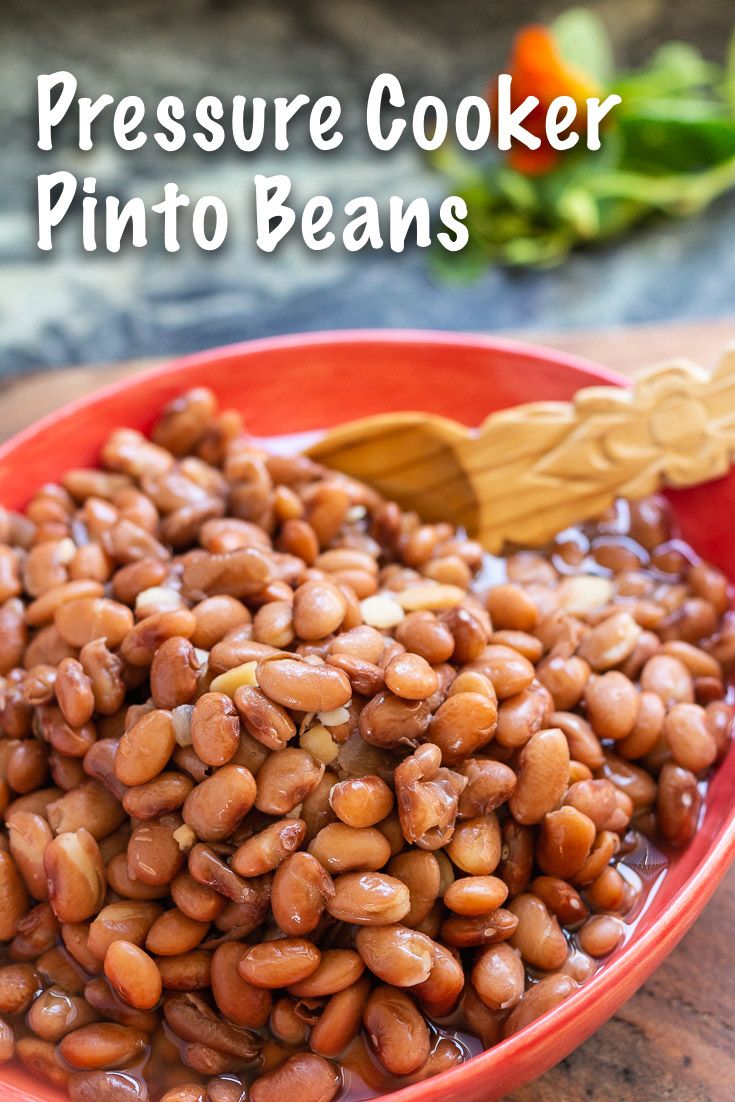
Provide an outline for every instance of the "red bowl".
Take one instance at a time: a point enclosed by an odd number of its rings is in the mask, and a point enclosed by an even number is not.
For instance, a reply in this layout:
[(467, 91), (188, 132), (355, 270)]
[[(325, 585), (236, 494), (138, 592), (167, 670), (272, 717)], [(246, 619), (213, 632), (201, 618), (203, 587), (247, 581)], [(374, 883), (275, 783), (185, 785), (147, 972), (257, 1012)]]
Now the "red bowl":
[[(628, 387), (630, 381), (589, 362), (535, 346), (503, 340), (455, 334), (399, 332), (345, 332), (269, 339), (195, 355), (108, 387), (53, 414), (0, 447), (0, 502), (7, 507), (22, 507), (36, 487), (72, 466), (94, 464), (109, 430), (122, 424), (147, 431), (163, 403), (185, 388), (206, 383), (225, 404), (241, 410), (251, 433), (273, 435), (325, 428), (350, 419), (386, 411), (422, 409), (476, 426), (489, 412), (534, 400), (569, 400), (579, 387), (604, 383)], [(544, 1072), (578, 1046), (622, 1005), (676, 945), (709, 899), (735, 852), (735, 826), (730, 794), (735, 786), (735, 753), (732, 749), (712, 780), (699, 832), (687, 849), (675, 859), (631, 937), (597, 975), (559, 1007), (509, 1039), (451, 1071), (389, 1095), (392, 1102), (492, 1102)], [(727, 527), (735, 505), (735, 472), (723, 480), (671, 495), (683, 533), (702, 554), (735, 575), (735, 544)], [(19, 1067), (0, 1068), (0, 1093), (7, 1102), (45, 1102), (63, 1097), (58, 1091)]]

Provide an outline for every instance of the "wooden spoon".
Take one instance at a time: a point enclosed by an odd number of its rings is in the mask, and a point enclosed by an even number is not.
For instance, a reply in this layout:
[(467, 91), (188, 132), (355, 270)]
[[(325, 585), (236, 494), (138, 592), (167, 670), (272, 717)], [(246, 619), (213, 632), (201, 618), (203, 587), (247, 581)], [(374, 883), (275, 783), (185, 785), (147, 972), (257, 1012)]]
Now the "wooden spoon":
[(466, 529), (489, 550), (497, 553), (507, 541), (539, 546), (569, 525), (601, 513), (617, 496), (642, 497), (665, 486), (686, 487), (725, 475), (735, 452), (735, 342), (712, 374), (686, 360), (657, 365), (638, 374), (631, 389), (598, 385), (579, 390), (571, 402), (534, 402), (491, 414), (477, 430), (452, 420), (419, 412), (388, 413), (344, 424), (310, 447), (307, 454), (325, 464), (364, 481), (405, 508), (417, 511), (425, 521), (447, 520)]

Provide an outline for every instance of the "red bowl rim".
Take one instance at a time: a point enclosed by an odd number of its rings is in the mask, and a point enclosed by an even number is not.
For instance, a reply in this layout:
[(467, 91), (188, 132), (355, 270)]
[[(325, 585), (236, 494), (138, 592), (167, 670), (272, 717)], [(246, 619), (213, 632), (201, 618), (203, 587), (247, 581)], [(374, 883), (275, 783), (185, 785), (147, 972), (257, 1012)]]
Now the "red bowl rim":
[[(593, 1031), (585, 1027), (586, 1013), (600, 1000), (608, 1003), (612, 1014), (621, 1002), (616, 993), (623, 989), (626, 1000), (682, 937), (714, 891), (735, 853), (735, 814), (721, 828), (720, 835), (682, 889), (642, 934), (636, 936), (604, 967), (560, 1005), (515, 1034), (457, 1067), (380, 1097), (386, 1102), (443, 1102), (450, 1092), (455, 1095), (463, 1082), (485, 1080), (491, 1090), (493, 1069), (538, 1047), (543, 1051), (541, 1042), (579, 1021), (579, 1044)], [(240, 342), (182, 356), (114, 382), (66, 404), (11, 437), (0, 446), (1, 461), (21, 443), (47, 429), (51, 430), (59, 416), (69, 416), (152, 378), (161, 379), (214, 362), (281, 350), (296, 350), (307, 345), (333, 345), (358, 343), (460, 347), (536, 359), (597, 377), (599, 384), (630, 388), (633, 380), (586, 358), (522, 340), (468, 333), (433, 330), (390, 329), (348, 329), (297, 333)], [(552, 1065), (552, 1061), (542, 1059), (538, 1075)], [(10, 1087), (14, 1097), (23, 1098), (16, 1088)]]
[(98, 404), (141, 383), (177, 375), (180, 371), (200, 367), (216, 362), (283, 350), (297, 350), (306, 346), (334, 345), (360, 343), (457, 347), (504, 353), (516, 357), (525, 357), (596, 376), (600, 384), (631, 388), (631, 379), (588, 359), (531, 342), (517, 339), (440, 330), (385, 329), (337, 329), (283, 335), (243, 341), (176, 357), (160, 364), (114, 381), (64, 404), (13, 435), (0, 445), (0, 459), (19, 445), (43, 431), (52, 429), (60, 415), (65, 417)]

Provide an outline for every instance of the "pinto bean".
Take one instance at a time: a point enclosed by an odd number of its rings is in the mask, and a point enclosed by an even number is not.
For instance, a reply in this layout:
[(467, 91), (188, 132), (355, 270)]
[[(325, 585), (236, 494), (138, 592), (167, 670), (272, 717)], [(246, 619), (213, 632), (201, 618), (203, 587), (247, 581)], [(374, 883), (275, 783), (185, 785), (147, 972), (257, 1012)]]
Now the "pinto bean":
[(257, 681), (263, 692), (277, 704), (305, 712), (328, 712), (344, 705), (351, 699), (352, 691), (349, 679), (342, 671), (326, 664), (316, 665), (290, 657), (277, 656), (259, 661), (257, 669)]
[(639, 700), (637, 691), (631, 682), (619, 671), (611, 671), (599, 677), (590, 678), (586, 685), (584, 698), (588, 717), (595, 732), (600, 738), (618, 740), (626, 738), (632, 731), (636, 721)]
[(568, 954), (567, 943), (555, 917), (551, 915), (541, 900), (530, 893), (517, 896), (509, 905), (509, 909), (518, 919), (518, 924), (510, 939), (512, 946), (518, 949), (527, 964), (545, 971), (555, 971), (564, 963)]
[(467, 760), (458, 767), (458, 772), (468, 780), (467, 786), (459, 797), (458, 812), (459, 818), (471, 818), (488, 813), (505, 803), (515, 788), (516, 776), (506, 764), (488, 759), (478, 758)]
[(229, 836), (252, 807), (256, 797), (256, 783), (250, 771), (243, 766), (227, 764), (194, 788), (187, 797), (182, 812), (184, 821), (200, 839), (207, 841), (217, 841)]
[(101, 597), (80, 597), (75, 600), (67, 601), (59, 606), (54, 617), (54, 623), (63, 640), (73, 646), (80, 648), (99, 638), (105, 638), (108, 646), (113, 649), (119, 646), (133, 627), (133, 615), (127, 607), (117, 602)]
[(338, 1093), (341, 1080), (340, 1075), (334, 1064), (314, 1053), (304, 1052), (292, 1055), (274, 1069), (256, 1079), (250, 1090), (251, 1102), (277, 1102), (297, 1091), (302, 1102), (330, 1102)]
[(122, 825), (125, 817), (115, 795), (96, 779), (90, 779), (85, 781), (72, 791), (66, 793), (58, 799), (48, 804), (46, 811), (46, 816), (50, 825), (55, 832), (75, 831), (84, 825), (97, 840), (105, 838)]
[(335, 893), (327, 905), (328, 912), (338, 920), (359, 925), (387, 925), (401, 921), (407, 914), (410, 908), (410, 896), (407, 886), (393, 877), (377, 872), (352, 872), (339, 875), (334, 882)]
[(118, 746), (114, 764), (115, 776), (126, 785), (141, 785), (153, 779), (166, 767), (176, 744), (175, 731), (170, 711), (156, 709), (142, 715), (123, 735)]
[(578, 985), (571, 977), (562, 973), (556, 973), (544, 977), (526, 992), (506, 1020), (504, 1028), (504, 1035), (509, 1037), (558, 1005), (576, 990)]
[(561, 800), (567, 785), (569, 762), (569, 748), (563, 732), (557, 727), (536, 732), (521, 751), (516, 788), (509, 798), (509, 807), (515, 819), (522, 824), (532, 824), (540, 822), (547, 813), (555, 808)]
[(22, 1013), (28, 1008), (38, 989), (39, 983), (35, 970), (30, 964), (19, 963), (0, 966), (0, 1014), (17, 1014)]
[(92, 680), (85, 672), (81, 662), (72, 658), (66, 658), (59, 664), (55, 681), (55, 691), (58, 702), (65, 719), (73, 726), (81, 727), (91, 719), (95, 708), (95, 700)]
[(30, 894), (38, 901), (46, 900), (48, 894), (47, 881), (44, 863), (44, 853), (53, 837), (49, 824), (42, 816), (32, 812), (16, 811), (7, 824), (10, 852)]
[(535, 672), (531, 663), (514, 649), (503, 645), (489, 644), (473, 662), (473, 666), (481, 671), (490, 679), (499, 700), (503, 700), (527, 689), (533, 681)]
[(352, 949), (327, 949), (322, 954), (318, 968), (307, 978), (289, 986), (289, 992), (300, 999), (317, 999), (327, 997), (353, 986), (360, 978), (364, 971), (365, 966), (359, 954)]
[(673, 763), (666, 763), (662, 768), (659, 780), (656, 810), (657, 821), (663, 837), (674, 846), (683, 846), (690, 840), (696, 830), (701, 804), (701, 796), (698, 789), (696, 777), (689, 771)]
[(318, 969), (322, 954), (313, 943), (300, 938), (287, 937), (248, 948), (237, 964), (239, 975), (247, 982), (257, 987), (271, 989), (293, 985), (305, 980)]
[(151, 614), (140, 621), (124, 637), (120, 650), (121, 657), (133, 667), (143, 669), (150, 668), (156, 652), (167, 639), (175, 637), (191, 638), (196, 628), (196, 620), (192, 612), (183, 609)]
[(370, 989), (370, 983), (368, 977), (363, 977), (349, 987), (331, 996), (311, 1031), (309, 1042), (310, 1048), (315, 1052), (326, 1057), (337, 1057), (357, 1035), (362, 1021), (362, 1017)]
[(296, 733), (296, 725), (286, 709), (270, 700), (263, 692), (256, 688), (242, 685), (236, 690), (234, 696), (234, 703), (245, 728), (251, 736), (271, 750), (281, 750)]
[(94, 709), (103, 716), (113, 715), (121, 708), (125, 695), (125, 684), (122, 678), (123, 665), (121, 659), (109, 649), (105, 640), (98, 638), (86, 644), (80, 651), (79, 660), (86, 675), (89, 679), (94, 699)]
[(717, 756), (717, 743), (714, 735), (707, 723), (707, 718), (704, 709), (698, 705), (681, 703), (670, 708), (666, 716), (663, 727), (664, 736), (671, 750), (675, 763), (696, 774), (701, 773), (714, 763)]
[(182, 806), (193, 787), (193, 781), (183, 774), (176, 772), (163, 772), (147, 783), (127, 789), (123, 798), (123, 807), (130, 816), (137, 819), (153, 819), (176, 810)]
[(412, 987), (429, 979), (434, 959), (432, 940), (422, 933), (399, 924), (383, 926), (366, 926), (359, 930), (355, 942), (358, 952), (369, 969), (383, 981), (397, 987)]
[(451, 840), (446, 847), (447, 854), (459, 868), (473, 876), (487, 876), (494, 872), (500, 860), (501, 852), (500, 830), (497, 818), (493, 812), (481, 816), (461, 821), (457, 825)]
[(593, 822), (598, 829), (602, 829), (613, 813), (616, 805), (615, 794), (616, 790), (612, 782), (604, 779), (588, 779), (574, 783), (570, 786), (564, 798), (564, 804), (574, 808)]
[(588, 915), (588, 908), (575, 888), (565, 880), (551, 876), (543, 875), (535, 878), (530, 885), (532, 893), (542, 901), (550, 913), (555, 916), (562, 926), (573, 926)]
[(565, 879), (570, 878), (580, 869), (589, 855), (597, 833), (596, 826), (593, 820), (573, 806), (566, 806), (548, 813), (543, 819), (536, 847), (536, 859), (543, 873)]
[(231, 859), (231, 867), (240, 875), (247, 877), (258, 876), (276, 869), (289, 855), (299, 848), (306, 834), (306, 824), (299, 818), (290, 819), (286, 818), (270, 824), (262, 831), (251, 836), (236, 850)]
[(511, 937), (518, 924), (518, 917), (508, 909), (498, 908), (496, 910), (477, 916), (468, 916), (454, 915), (446, 918), (441, 927), (441, 937), (445, 943), (458, 949), (493, 944), (504, 941)]
[(110, 944), (105, 955), (104, 966), (105, 975), (122, 1000), (137, 1009), (144, 1010), (152, 1009), (159, 1001), (163, 989), (160, 974), (152, 958), (136, 945), (121, 939)]
[(81, 1027), (70, 1033), (62, 1039), (59, 1045), (59, 1053), (69, 1066), (81, 1070), (106, 1069), (124, 1066), (132, 1062), (135, 1057), (141, 1055), (147, 1043), (146, 1035), (131, 1027), (107, 1022), (100, 1022)]
[(368, 775), (361, 777), (348, 778), (332, 787), (329, 796), (330, 805), (340, 820), (352, 828), (360, 828), (373, 826), (385, 818), (392, 810), (394, 798), (390, 788), (379, 776)]
[(171, 1030), (184, 1041), (203, 1044), (219, 1052), (248, 1062), (258, 1055), (261, 1045), (260, 1039), (250, 1029), (221, 1019), (202, 999), (191, 993), (170, 995), (165, 999), (163, 1009), (166, 1022)]
[(163, 989), (167, 991), (183, 992), (187, 993), (205, 989), (211, 986), (211, 975), (212, 955), (210, 951), (195, 950), (188, 953), (156, 958), (155, 962), (159, 972)]
[(305, 797), (316, 788), (324, 773), (324, 764), (316, 762), (305, 750), (288, 747), (278, 753), (268, 757), (259, 771), (258, 775), (255, 805), (259, 811), (272, 815), (287, 815), (302, 802)]
[(653, 692), (660, 696), (667, 708), (677, 703), (693, 703), (694, 694), (692, 677), (688, 669), (678, 658), (665, 654), (652, 656), (645, 665), (641, 674), (640, 682), (642, 690)]
[(150, 673), (151, 692), (154, 703), (157, 708), (170, 710), (190, 702), (196, 693), (201, 673), (200, 664), (193, 645), (188, 638), (173, 636), (163, 642), (154, 655)]
[(449, 765), (459, 764), (489, 742), (494, 732), (498, 713), (495, 701), (477, 693), (463, 692), (450, 696), (440, 705), (431, 722), (430, 738), (441, 750), (443, 763)]
[(44, 863), (48, 884), (48, 899), (58, 919), (63, 922), (82, 922), (100, 909), (104, 895), (106, 883), (105, 871), (97, 842), (87, 830), (81, 828), (74, 832), (65, 832), (57, 835), (47, 846), (44, 852)]
[(132, 881), (155, 887), (162, 887), (170, 883), (183, 864), (184, 855), (174, 834), (180, 822), (176, 817), (167, 816), (157, 820), (144, 821), (135, 828), (128, 843), (126, 855), (128, 877)]
[(309, 845), (309, 851), (326, 870), (333, 874), (343, 873), (361, 869), (377, 871), (385, 865), (391, 856), (390, 844), (379, 830), (371, 827), (363, 828), (354, 828), (340, 822), (334, 822), (323, 827), (312, 840)]
[(502, 746), (515, 748), (524, 745), (530, 737), (545, 726), (550, 714), (547, 706), (550, 698), (548, 692), (540, 692), (534, 685), (505, 699), (498, 708), (497, 727), (495, 733), (496, 740)]
[(596, 915), (589, 918), (581, 928), (578, 934), (579, 943), (584, 952), (595, 958), (599, 958), (607, 956), (617, 948), (623, 938), (624, 928), (622, 922), (613, 915)]
[(485, 1006), (494, 1011), (508, 1010), (517, 1004), (523, 996), (525, 985), (525, 972), (520, 953), (505, 941), (495, 945), (484, 948), (476, 956), (471, 975), (473, 987)]
[(236, 942), (224, 942), (215, 949), (211, 963), (211, 977), (212, 991), (217, 1008), (228, 1019), (237, 1025), (245, 1026), (254, 1029), (260, 1029), (265, 1025), (271, 1012), (272, 1000), (270, 993), (267, 989), (255, 986), (243, 979), (239, 971), (239, 963), (247, 951), (247, 946)]
[(382, 691), (372, 698), (361, 711), (359, 719), (359, 729), (363, 740), (375, 746), (388, 749), (404, 746), (415, 746), (425, 735), (431, 721), (431, 713), (425, 700), (412, 701), (402, 699), (387, 691)]
[(415, 1071), (428, 1059), (430, 1048), (428, 1028), (425, 1021), (415, 1005), (403, 991), (391, 986), (382, 986), (375, 988), (368, 999), (363, 1014), (363, 1023), (372, 1047), (379, 1061), (390, 1074), (402, 1076)]
[(316, 928), (329, 901), (334, 896), (334, 887), (331, 877), (320, 862), (310, 853), (292, 853), (280, 864), (274, 876), (271, 895), (271, 905), (274, 917), (281, 930), (288, 935), (297, 936), (310, 933)]

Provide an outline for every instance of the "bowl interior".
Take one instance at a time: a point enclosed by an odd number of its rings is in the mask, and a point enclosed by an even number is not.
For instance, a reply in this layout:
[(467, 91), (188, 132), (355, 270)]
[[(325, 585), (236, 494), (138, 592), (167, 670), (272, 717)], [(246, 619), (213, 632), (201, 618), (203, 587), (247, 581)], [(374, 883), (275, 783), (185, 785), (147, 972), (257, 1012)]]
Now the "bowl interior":
[[(243, 412), (248, 430), (266, 436), (317, 429), (382, 411), (418, 409), (439, 413), (476, 426), (490, 412), (531, 400), (569, 400), (579, 387), (604, 383), (627, 385), (629, 381), (584, 361), (524, 344), (455, 335), (396, 333), (340, 333), (262, 341), (191, 357), (145, 375), (135, 376), (67, 407), (0, 447), (0, 504), (20, 508), (39, 484), (56, 479), (69, 467), (97, 463), (101, 445), (112, 428), (124, 425), (147, 431), (163, 403), (183, 389), (198, 385), (210, 386), (222, 402)], [(490, 1102), (544, 1071), (589, 1035), (632, 993), (680, 938), (713, 891), (735, 846), (735, 835), (730, 796), (735, 780), (735, 756), (732, 751), (713, 779), (700, 831), (690, 846), (677, 857), (630, 940), (594, 979), (552, 1014), (507, 1041), (456, 1070), (391, 1095), (398, 1102), (436, 1102), (461, 1098), (465, 1102)], [(670, 495), (685, 535), (703, 553), (734, 574), (727, 519), (735, 505), (735, 475), (713, 484)], [(61, 1096), (43, 1080), (21, 1069), (0, 1068), (1, 1097), (39, 1102)]]

